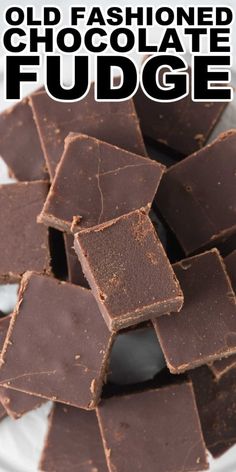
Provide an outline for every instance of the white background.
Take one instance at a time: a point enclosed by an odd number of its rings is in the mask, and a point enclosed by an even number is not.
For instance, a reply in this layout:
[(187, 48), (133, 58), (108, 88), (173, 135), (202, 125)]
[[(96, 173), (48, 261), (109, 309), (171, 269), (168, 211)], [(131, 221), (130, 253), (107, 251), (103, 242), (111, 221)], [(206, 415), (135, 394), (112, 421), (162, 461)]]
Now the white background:
[[(36, 472), (39, 459), (47, 427), (47, 416), (52, 404), (48, 403), (39, 409), (26, 415), (20, 420), (14, 421), (9, 418), (4, 419), (0, 424), (0, 472)], [(146, 336), (144, 340), (138, 336), (130, 335), (128, 341), (122, 337), (114, 352), (114, 365), (119, 357), (119, 370), (117, 374), (117, 381), (133, 377), (134, 381), (146, 379), (156, 373), (162, 361), (156, 342), (152, 335)], [(34, 5), (51, 5), (60, 6), (65, 12), (69, 5), (76, 4), (90, 6), (96, 6), (127, 5), (127, 1), (120, 0), (114, 4), (110, 1), (93, 2), (89, 0), (79, 2), (62, 0), (54, 1), (38, 1), (34, 0), (30, 2), (19, 0), (15, 4), (19, 6)], [(236, 472), (236, 446), (216, 462), (211, 460), (211, 472)], [(0, 287), (0, 309), (8, 311), (13, 308), (16, 295), (16, 287)], [(236, 126), (236, 108), (233, 102), (228, 108), (214, 134), (215, 135), (222, 130)], [(10, 105), (3, 100), (3, 71), (4, 59), (1, 49), (0, 64), (0, 110)], [(0, 34), (4, 29), (3, 14), (4, 9), (14, 3), (9, 0), (0, 0)], [(0, 169), (0, 182), (8, 182), (7, 171), (5, 167), (1, 162)], [(167, 0), (166, 5), (170, 6), (185, 5), (193, 6), (194, 2), (179, 2), (172, 0)], [(220, 5), (224, 2), (214, 0), (194, 3), (198, 5)], [(153, 29), (151, 39), (155, 39), (159, 37), (157, 29)], [(225, 4), (235, 8), (235, 0), (228, 0)], [(234, 24), (233, 39), (233, 44), (236, 45), (236, 28)], [(128, 5), (138, 6), (136, 1), (130, 0)], [(145, 4), (157, 6), (157, 2), (150, 1)], [(33, 87), (24, 87), (25, 95)], [(120, 359), (121, 351), (124, 358)], [(159, 6), (165, 4), (164, 0)], [(143, 2), (140, 6), (146, 6)]]

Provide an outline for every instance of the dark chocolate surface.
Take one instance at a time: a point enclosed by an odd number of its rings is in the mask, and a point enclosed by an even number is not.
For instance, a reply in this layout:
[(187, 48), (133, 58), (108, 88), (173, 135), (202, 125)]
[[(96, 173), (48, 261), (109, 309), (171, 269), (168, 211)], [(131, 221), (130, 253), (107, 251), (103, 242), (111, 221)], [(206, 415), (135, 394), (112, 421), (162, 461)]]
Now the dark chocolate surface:
[(207, 366), (204, 366), (189, 372), (193, 385), (203, 433), (207, 448), (215, 458), (219, 457), (224, 453), (232, 446), (236, 443), (236, 369), (232, 369), (219, 380), (218, 380)]
[(154, 319), (154, 326), (169, 368), (172, 373), (178, 373), (236, 353), (236, 310), (235, 295), (233, 291), (221, 257), (216, 249), (176, 263), (173, 267), (180, 283), (184, 296), (184, 304), (181, 313)]
[(64, 146), (64, 140), (70, 132), (77, 132), (84, 133), (132, 152), (142, 155), (146, 155), (146, 151), (143, 140), (135, 108), (132, 100), (120, 102), (96, 102), (94, 99), (94, 88), (92, 84), (89, 94), (83, 100), (69, 104), (52, 100), (45, 92), (36, 94), (31, 97), (31, 105), (41, 141), (42, 146), (51, 177), (55, 174), (56, 167), (62, 155)]
[(232, 234), (229, 234), (228, 238), (227, 235), (225, 237), (221, 238), (220, 242), (217, 241), (217, 246), (222, 256), (222, 257), (226, 257), (234, 251), (236, 247), (236, 232), (232, 232)]
[[(232, 367), (236, 366), (236, 355), (231, 355), (233, 356), (216, 361), (211, 365), (209, 366), (213, 372), (216, 377), (220, 377), (230, 370)], [(224, 260), (227, 272), (230, 278), (234, 292), (236, 292), (236, 251), (233, 251), (232, 253), (227, 256)]]
[(221, 377), (230, 370), (234, 367), (236, 367), (236, 354), (233, 355), (227, 358), (221, 359), (217, 361), (213, 362), (215, 363), (209, 365), (209, 367), (215, 376), (215, 377), (219, 378)]
[(8, 415), (14, 419), (21, 418), (24, 414), (41, 406), (45, 401), (44, 399), (31, 395), (10, 389), (5, 388), (0, 386), (0, 401)]
[(186, 383), (178, 385), (173, 385), (154, 390), (118, 397), (112, 397), (101, 402), (97, 410), (98, 417), (106, 454), (109, 470), (126, 472), (135, 471), (164, 472), (180, 472), (201, 471), (208, 468), (206, 454), (192, 388), (191, 384)]
[(144, 93), (140, 87), (134, 97), (135, 105), (143, 134), (147, 137), (162, 145), (163, 144), (181, 158), (185, 157), (200, 149), (206, 142), (228, 103), (193, 102), (190, 94), (186, 97), (178, 101), (170, 103), (166, 103), (156, 102), (148, 98)]
[(68, 278), (69, 282), (79, 285), (86, 288), (89, 288), (89, 285), (83, 273), (83, 271), (80, 263), (74, 249), (74, 237), (72, 234), (68, 234), (64, 233), (64, 237), (66, 254), (67, 260)]
[(102, 441), (95, 412), (89, 412), (78, 409), (72, 407), (59, 404), (55, 404), (49, 418), (49, 429), (41, 459), (39, 470), (43, 472), (96, 472), (108, 472)]
[(29, 104), (29, 98), (27, 97), (11, 108), (6, 110), (0, 114), (0, 155), (4, 160), (8, 166), (11, 172), (17, 180), (23, 181), (42, 180), (47, 180), (48, 178), (44, 157), (36, 127), (33, 117), (32, 110)]
[(109, 328), (117, 330), (172, 311), (180, 310), (183, 300), (181, 289), (166, 255), (149, 217), (143, 211), (135, 211), (110, 222), (82, 231), (75, 236), (75, 249), (86, 277), (98, 302), (101, 312)]
[(50, 260), (48, 234), (48, 229), (37, 223), (36, 218), (41, 210), (48, 191), (48, 183), (40, 181), (33, 182), (23, 182), (0, 186), (0, 209), (1, 247), (0, 270), (0, 283), (18, 282), (22, 274), (27, 270), (34, 270), (38, 272), (50, 271)]
[(236, 249), (224, 259), (226, 267), (226, 269), (230, 278), (234, 290), (236, 293)]
[(156, 205), (177, 237), (186, 254), (194, 253), (204, 247), (212, 247), (219, 243), (228, 236), (236, 233), (235, 213), (236, 191), (236, 159), (235, 155), (236, 139), (236, 130), (232, 130), (222, 134), (212, 143), (183, 161), (168, 169), (163, 177), (156, 196)]
[(101, 316), (96, 302), (92, 294), (89, 290), (48, 277), (27, 272), (22, 278), (18, 305), (12, 319), (3, 350), (3, 362), (0, 372), (0, 381), (3, 386), (41, 397), (87, 409), (94, 407), (98, 401), (107, 366), (107, 360), (113, 339), (113, 335), (108, 330)]
[(39, 221), (62, 231), (78, 231), (83, 228), (95, 226), (140, 208), (145, 208), (149, 211), (162, 175), (164, 171), (164, 167), (148, 158), (142, 157), (85, 135), (74, 135), (67, 137), (65, 144), (65, 151), (58, 167), (50, 190), (42, 212), (40, 216)]

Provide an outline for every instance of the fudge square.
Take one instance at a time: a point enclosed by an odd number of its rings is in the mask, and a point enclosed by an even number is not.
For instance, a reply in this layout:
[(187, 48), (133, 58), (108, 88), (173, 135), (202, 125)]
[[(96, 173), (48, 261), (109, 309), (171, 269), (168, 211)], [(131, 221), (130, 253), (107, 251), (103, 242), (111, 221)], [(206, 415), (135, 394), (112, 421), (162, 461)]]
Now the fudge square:
[(91, 227), (143, 207), (149, 211), (157, 190), (158, 185), (164, 171), (164, 167), (148, 158), (142, 157), (93, 138), (80, 134), (70, 134), (66, 140), (65, 151), (59, 164), (47, 199), (38, 221), (45, 224), (67, 232), (72, 228), (74, 232), (87, 227)]
[[(212, 365), (211, 363), (210, 368), (216, 377), (219, 378), (234, 367), (236, 367), (236, 354), (234, 354), (227, 358), (222, 359), (215, 361)], [(230, 278), (234, 292), (236, 292), (236, 250), (235, 250), (224, 258), (224, 262), (226, 267), (227, 272)]]
[(169, 386), (158, 389), (128, 395), (113, 397), (103, 401), (97, 408), (97, 413), (107, 459), (109, 470), (126, 472), (135, 471), (162, 472), (178, 472), (201, 471), (206, 470), (208, 466), (203, 438), (191, 383), (183, 383)]
[(103, 445), (98, 423), (95, 412), (91, 411), (87, 411), (60, 404), (54, 404), (53, 408), (49, 417), (49, 427), (40, 462), (39, 470), (43, 472), (71, 472), (80, 470), (84, 472), (108, 472)]
[(180, 314), (154, 319), (154, 326), (169, 368), (172, 373), (179, 373), (230, 355), (236, 353), (236, 309), (235, 296), (222, 259), (218, 251), (214, 249), (200, 255), (189, 258), (177, 263), (173, 267), (177, 276), (184, 294), (184, 305)]
[(0, 278), (0, 283), (11, 283), (18, 282), (21, 276), (25, 271), (30, 270), (40, 272), (50, 272), (50, 259), (48, 229), (37, 223), (36, 219), (42, 208), (48, 192), (48, 183), (40, 181), (24, 182), (0, 186), (0, 206), (1, 210), (0, 215), (1, 239)]
[(48, 180), (48, 176), (44, 157), (35, 123), (33, 117), (32, 110), (29, 104), (29, 97), (27, 97), (11, 108), (6, 110), (0, 114), (0, 155), (4, 160), (8, 166), (11, 172), (17, 180), (23, 181), (42, 180)]
[(202, 248), (208, 248), (213, 247), (229, 236), (236, 233), (235, 203), (236, 199), (236, 130), (230, 130), (222, 134), (211, 144), (177, 164), (168, 169), (162, 179), (156, 197), (156, 204), (168, 224), (175, 234), (185, 253), (189, 255), (198, 251)]
[[(5, 410), (7, 414), (15, 419), (21, 417), (25, 413), (36, 408), (42, 404), (44, 400), (37, 397), (31, 396), (23, 393), (0, 387), (0, 401)], [(11, 313), (10, 315), (0, 318), (0, 351), (2, 350), (12, 317)], [(0, 419), (1, 417), (1, 411), (0, 413)]]
[(215, 377), (211, 371), (206, 365), (189, 372), (190, 377), (193, 383), (194, 391), (200, 419), (204, 438), (206, 443), (206, 447), (215, 458), (219, 457), (223, 454), (236, 443), (236, 368), (231, 369), (221, 378)]
[(0, 371), (0, 384), (3, 386), (48, 399), (72, 405), (86, 409), (92, 409), (98, 402), (102, 385), (106, 372), (108, 358), (114, 336), (108, 330), (101, 316), (96, 302), (90, 290), (45, 276), (30, 272), (26, 272), (22, 279), (18, 304), (12, 318), (9, 330), (4, 345), (2, 355), (2, 365)]
[(75, 250), (78, 255), (85, 275), (96, 298), (103, 316), (110, 330), (118, 330), (138, 323), (153, 317), (181, 309), (183, 302), (183, 295), (176, 277), (150, 219), (143, 210), (137, 210), (121, 217), (95, 227), (81, 231), (75, 235)]
[(45, 157), (51, 178), (54, 176), (57, 164), (59, 163), (64, 147), (64, 140), (70, 132), (84, 133), (137, 154), (145, 156), (146, 151), (133, 101), (132, 99), (120, 102), (96, 102), (94, 98), (94, 84), (92, 84), (89, 94), (83, 100), (69, 104), (55, 101), (44, 92), (39, 93), (32, 95), (30, 101)]

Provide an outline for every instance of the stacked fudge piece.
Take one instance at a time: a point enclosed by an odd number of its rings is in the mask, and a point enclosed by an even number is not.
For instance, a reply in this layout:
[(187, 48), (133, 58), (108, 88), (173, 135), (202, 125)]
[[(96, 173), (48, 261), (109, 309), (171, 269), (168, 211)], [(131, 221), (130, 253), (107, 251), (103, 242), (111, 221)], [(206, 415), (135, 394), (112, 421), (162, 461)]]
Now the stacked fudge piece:
[[(50, 416), (47, 436), (38, 469), (44, 472), (85, 471), (128, 472), (132, 470), (166, 472), (204, 471), (208, 468), (206, 448), (217, 458), (236, 442), (236, 346), (235, 263), (236, 207), (236, 130), (227, 131), (211, 144), (191, 154), (203, 145), (226, 104), (174, 103), (166, 107), (137, 95), (135, 99), (139, 118), (132, 100), (120, 103), (96, 103), (92, 84), (89, 96), (80, 102), (70, 104), (54, 102), (42, 88), (0, 116), (0, 152), (16, 182), (0, 187), (2, 250), (0, 265), (0, 283), (20, 283), (17, 303), (13, 313), (0, 319), (0, 385), (1, 417), (7, 414), (16, 419), (50, 399), (54, 402)], [(126, 330), (134, 331), (144, 323), (155, 332), (168, 366), (153, 379), (143, 384), (117, 387), (109, 383), (109, 362), (114, 342)], [(156, 159), (148, 158), (142, 135), (153, 140), (166, 142), (182, 153), (181, 160), (167, 169)], [(169, 259), (169, 235), (174, 233), (179, 250), (174, 255), (175, 265)], [(150, 119), (157, 115), (165, 126), (149, 125)], [(161, 242), (160, 223), (164, 227), (166, 248)], [(175, 126), (166, 126), (170, 115), (174, 112)], [(187, 109), (184, 124), (181, 118), (183, 109)], [(194, 114), (199, 118), (191, 125)], [(184, 126), (189, 133), (181, 134)]]

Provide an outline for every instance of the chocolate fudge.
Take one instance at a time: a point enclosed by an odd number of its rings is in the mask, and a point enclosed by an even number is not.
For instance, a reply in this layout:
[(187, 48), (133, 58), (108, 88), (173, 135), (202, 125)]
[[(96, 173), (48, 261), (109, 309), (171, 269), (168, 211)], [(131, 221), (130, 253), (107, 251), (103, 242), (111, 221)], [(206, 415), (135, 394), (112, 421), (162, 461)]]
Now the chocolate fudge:
[(203, 248), (209, 248), (215, 246), (227, 237), (236, 233), (235, 205), (236, 197), (236, 187), (235, 183), (236, 167), (235, 149), (236, 145), (236, 130), (231, 130), (222, 134), (211, 144), (179, 163), (168, 169), (164, 175), (159, 187), (156, 198), (157, 206), (170, 227), (176, 235), (186, 255), (197, 252)]
[(203, 366), (189, 373), (193, 383), (196, 400), (204, 437), (207, 448), (214, 457), (218, 458), (236, 443), (236, 369), (232, 369), (220, 379), (217, 379), (212, 372), (207, 366)]
[(80, 470), (84, 472), (108, 472), (102, 441), (95, 412), (90, 412), (59, 404), (55, 404), (49, 418), (49, 428), (40, 462), (39, 470), (43, 472), (63, 472), (68, 471), (72, 472)]
[[(180, 159), (189, 155), (198, 150), (205, 145), (210, 135), (226, 107), (228, 103), (218, 102), (193, 102), (190, 94), (182, 99), (175, 102), (167, 103), (156, 102), (147, 97), (140, 87), (134, 97), (134, 101), (143, 134), (148, 138), (159, 144), (163, 145), (172, 152), (174, 152), (175, 156)], [(163, 80), (163, 74), (160, 75), (161, 83)], [(191, 68), (189, 72), (191, 75)]]
[(92, 294), (89, 290), (42, 275), (26, 271), (22, 279), (17, 307), (13, 315), (3, 349), (2, 356), (2, 365), (0, 371), (0, 382), (2, 386), (44, 398), (86, 409), (94, 408), (99, 399), (102, 386), (106, 373), (108, 358), (114, 336), (108, 330), (101, 316), (96, 302)]
[(38, 134), (33, 117), (32, 110), (29, 104), (29, 97), (27, 97), (11, 108), (6, 110), (0, 114), (0, 155), (4, 160), (8, 166), (12, 175), (18, 180), (22, 181), (43, 180), (47, 180), (48, 176), (45, 161)]
[[(213, 372), (216, 377), (220, 377), (230, 370), (232, 367), (236, 366), (236, 354), (229, 357), (230, 358), (225, 358), (214, 362), (214, 363), (209, 366)], [(232, 253), (227, 256), (224, 260), (227, 272), (230, 278), (234, 292), (236, 292), (236, 251), (233, 251)]]
[(5, 388), (0, 386), (0, 401), (5, 410), (9, 416), (16, 420), (22, 417), (22, 416), (30, 411), (35, 409), (39, 407), (46, 401), (42, 398), (31, 395), (10, 389)]
[(38, 221), (47, 225), (67, 232), (71, 230), (75, 232), (81, 229), (94, 226), (140, 208), (145, 208), (149, 211), (157, 190), (158, 185), (164, 171), (164, 167), (148, 158), (144, 158), (85, 135), (74, 135), (67, 137), (65, 145), (65, 151), (56, 171), (52, 185), (43, 209)]
[(221, 359), (209, 365), (209, 367), (215, 376), (215, 377), (220, 378), (233, 368), (236, 367), (236, 354), (234, 354), (227, 358)]
[(64, 233), (64, 237), (66, 256), (67, 260), (68, 278), (69, 282), (79, 285), (86, 288), (89, 288), (89, 285), (83, 273), (82, 267), (74, 250), (74, 237), (72, 234), (68, 234)]
[(231, 281), (234, 290), (236, 293), (236, 250), (235, 250), (224, 259), (227, 271)]
[(23, 182), (5, 185), (0, 185), (0, 206), (1, 210), (0, 215), (1, 239), (0, 278), (0, 283), (11, 283), (18, 282), (22, 274), (27, 270), (34, 270), (38, 272), (50, 272), (50, 259), (48, 235), (48, 229), (43, 225), (38, 224), (36, 220), (38, 215), (41, 210), (48, 191), (48, 183), (41, 181), (34, 182)]
[(137, 154), (146, 156), (146, 152), (135, 108), (132, 100), (117, 102), (96, 102), (94, 98), (94, 85), (92, 84), (89, 94), (82, 100), (74, 103), (57, 102), (52, 99), (44, 92), (38, 93), (31, 96), (31, 104), (45, 157), (51, 178), (53, 178), (58, 163), (63, 152), (64, 144), (64, 140), (70, 132), (77, 132), (89, 135)]
[(190, 383), (172, 385), (158, 389), (128, 395), (113, 397), (103, 401), (97, 408), (97, 413), (105, 450), (109, 470), (128, 472), (132, 471), (167, 472), (179, 472), (202, 471), (208, 468), (205, 448), (192, 387)]
[(172, 373), (179, 373), (230, 355), (236, 353), (236, 303), (235, 296), (222, 259), (218, 251), (214, 249), (200, 255), (189, 258), (177, 263), (173, 267), (184, 294), (184, 304), (181, 313), (154, 319), (154, 324), (168, 367)]
[(75, 236), (75, 249), (81, 263), (83, 270), (98, 303), (102, 314), (110, 330), (118, 330), (166, 313), (180, 310), (183, 303), (183, 297), (181, 289), (151, 221), (144, 211), (138, 210), (121, 217), (95, 227), (81, 231)]
[[(14, 391), (6, 388), (0, 387), (0, 400), (1, 404), (0, 411), (0, 418), (5, 415), (6, 413), (13, 418), (16, 419), (20, 417), (25, 413), (41, 405), (44, 400), (37, 397), (31, 396), (24, 393)], [(9, 327), (12, 316), (11, 314), (0, 319), (0, 350), (2, 350)], [(4, 408), (4, 415), (2, 413), (2, 408)]]

